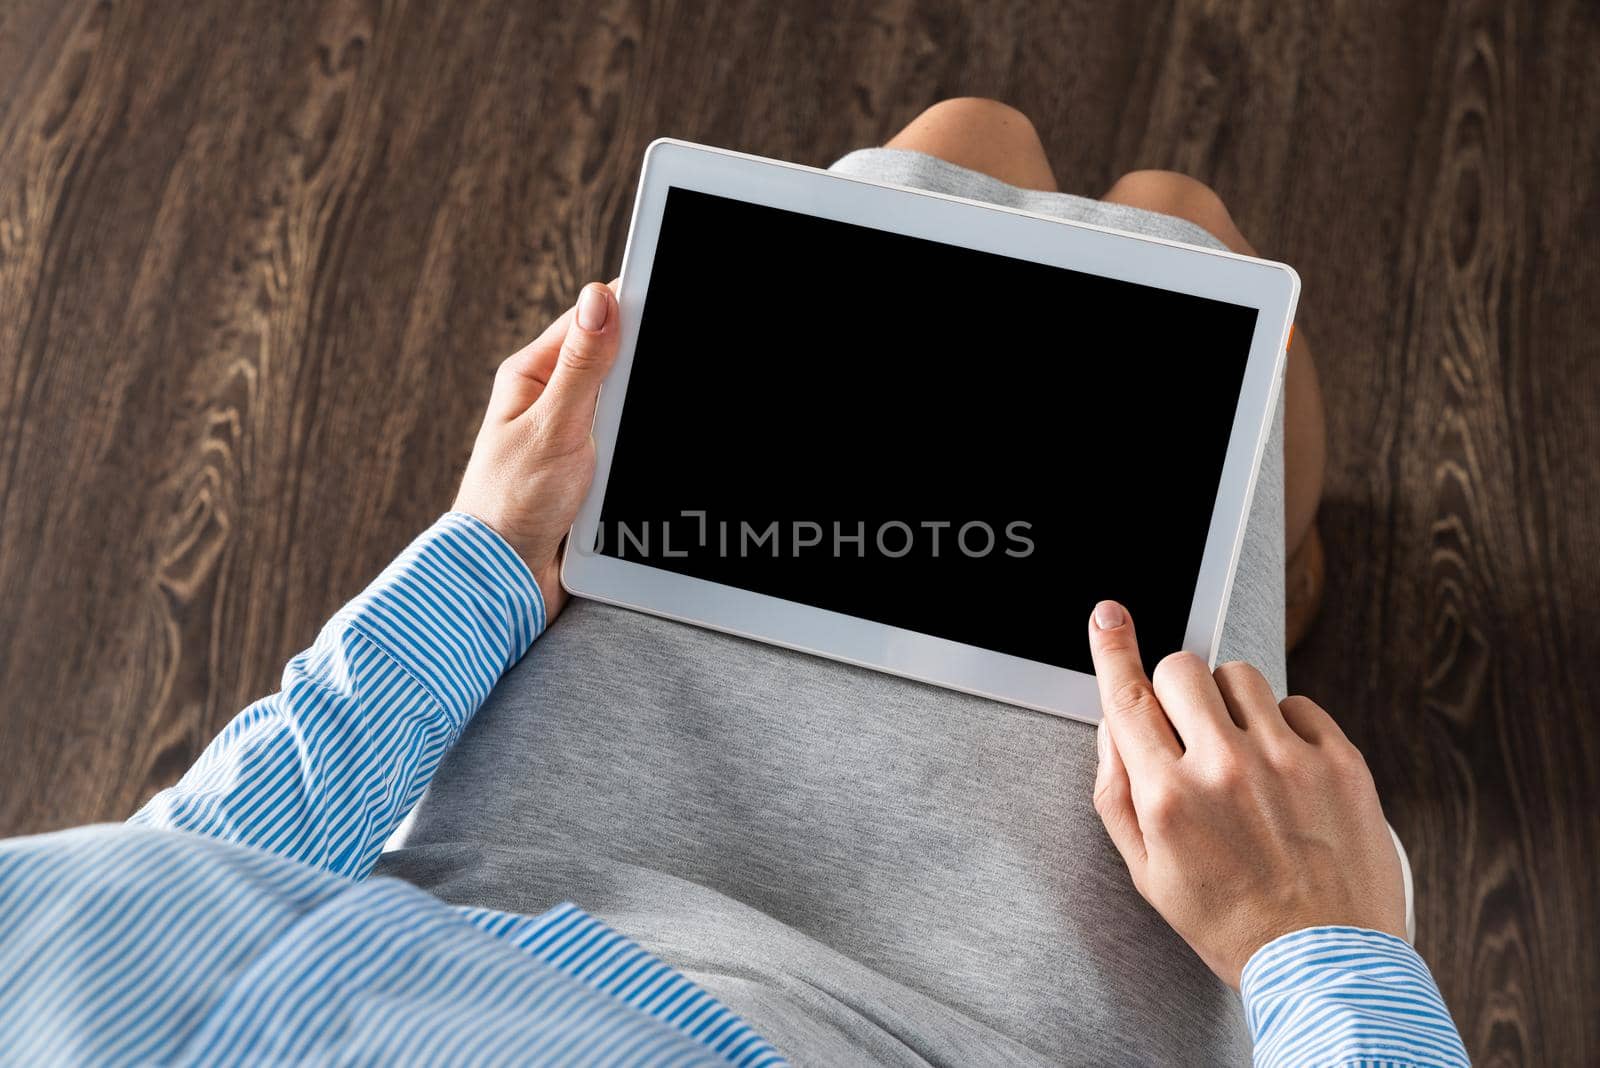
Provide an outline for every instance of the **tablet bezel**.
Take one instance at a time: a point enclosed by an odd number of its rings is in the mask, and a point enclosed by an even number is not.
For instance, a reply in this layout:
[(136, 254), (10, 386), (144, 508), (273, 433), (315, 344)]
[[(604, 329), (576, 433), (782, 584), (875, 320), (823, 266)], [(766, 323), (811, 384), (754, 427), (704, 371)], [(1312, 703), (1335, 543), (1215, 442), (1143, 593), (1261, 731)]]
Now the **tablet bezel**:
[[(1275, 409), (1300, 279), (1288, 265), (1113, 230), (670, 139), (659, 139), (647, 148), (618, 289), (621, 318), (621, 349), (600, 393), (594, 426), (597, 455), (595, 478), (568, 538), (561, 582), (570, 593), (1086, 722), (1100, 719), (1098, 695), (1092, 675), (607, 556), (593, 552), (668, 189), (678, 187), (1257, 308), (1258, 313), (1182, 646), (1214, 665), (1252, 493)], [(1063, 641), (1074, 641), (1084, 621), (1063, 620)]]

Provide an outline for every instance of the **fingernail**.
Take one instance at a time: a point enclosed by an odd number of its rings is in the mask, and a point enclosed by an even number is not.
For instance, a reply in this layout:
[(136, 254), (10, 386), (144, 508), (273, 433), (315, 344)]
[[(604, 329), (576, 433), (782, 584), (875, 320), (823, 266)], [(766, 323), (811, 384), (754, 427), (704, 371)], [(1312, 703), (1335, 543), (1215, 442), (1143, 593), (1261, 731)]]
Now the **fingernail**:
[(1126, 615), (1123, 609), (1117, 602), (1108, 600), (1099, 602), (1094, 609), (1093, 617), (1098, 628), (1102, 630), (1113, 629), (1122, 625), (1126, 620)]
[(1103, 764), (1107, 757), (1107, 729), (1103, 718), (1097, 726), (1097, 748), (1099, 761)]
[(591, 284), (583, 289), (578, 300), (576, 316), (579, 327), (587, 332), (597, 332), (604, 329), (609, 315), (610, 303), (600, 286)]

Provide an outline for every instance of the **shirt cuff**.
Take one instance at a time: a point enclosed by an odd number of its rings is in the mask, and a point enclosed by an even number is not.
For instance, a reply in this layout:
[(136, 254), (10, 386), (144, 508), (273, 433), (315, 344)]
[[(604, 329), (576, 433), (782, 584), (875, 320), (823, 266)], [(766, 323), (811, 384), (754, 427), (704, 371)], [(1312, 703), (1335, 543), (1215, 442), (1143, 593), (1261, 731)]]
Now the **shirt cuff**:
[(1465, 1066), (1469, 1063), (1463, 1044), (1427, 966), (1411, 946), (1392, 935), (1354, 927), (1314, 927), (1280, 937), (1259, 949), (1244, 967), (1240, 989), (1255, 1047), (1254, 1062), (1256, 1066), (1387, 1064), (1423, 1066)]
[(362, 594), (343, 608), (336, 619), (365, 636), (425, 687), (458, 728), (472, 716), (500, 678), (525, 652), (546, 625), (545, 601), (528, 566), (495, 531), (473, 516), (450, 511), (417, 537)]

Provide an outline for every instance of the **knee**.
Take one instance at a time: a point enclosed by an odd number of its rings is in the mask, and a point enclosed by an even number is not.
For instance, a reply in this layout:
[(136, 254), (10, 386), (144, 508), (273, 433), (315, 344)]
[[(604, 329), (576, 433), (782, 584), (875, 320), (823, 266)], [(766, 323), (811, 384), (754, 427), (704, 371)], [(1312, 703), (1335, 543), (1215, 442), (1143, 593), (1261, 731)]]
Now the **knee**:
[(1019, 110), (996, 100), (968, 97), (945, 100), (927, 109), (887, 143), (889, 147), (919, 151), (986, 174), (1019, 187), (1046, 190), (1057, 189), (1046, 154), (1033, 123)]
[(962, 97), (942, 100), (920, 114), (914, 124), (933, 124), (942, 128), (959, 130), (991, 139), (1012, 140), (1031, 148), (1041, 144), (1033, 122), (1021, 110), (997, 100), (978, 97)]
[(1229, 212), (1219, 195), (1203, 182), (1178, 172), (1155, 170), (1141, 170), (1125, 174), (1114, 183), (1103, 199), (1181, 218), (1199, 225), (1231, 246), (1237, 230)]

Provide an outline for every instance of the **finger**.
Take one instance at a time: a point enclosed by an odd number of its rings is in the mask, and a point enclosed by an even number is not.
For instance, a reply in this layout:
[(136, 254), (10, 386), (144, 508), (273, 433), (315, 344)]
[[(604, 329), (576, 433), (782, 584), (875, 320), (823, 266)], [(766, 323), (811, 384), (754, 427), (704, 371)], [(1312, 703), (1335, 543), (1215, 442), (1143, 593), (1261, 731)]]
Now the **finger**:
[(1279, 706), (1282, 716), (1289, 727), (1304, 740), (1315, 745), (1347, 741), (1343, 732), (1329, 714), (1314, 702), (1305, 697), (1296, 695), (1285, 699)]
[(1260, 671), (1244, 661), (1231, 661), (1218, 667), (1213, 675), (1234, 724), (1247, 731), (1256, 730), (1266, 733), (1289, 733), (1288, 728), (1270, 685)]
[(1213, 744), (1236, 730), (1222, 696), (1205, 661), (1190, 652), (1178, 652), (1163, 658), (1152, 675), (1152, 686), (1156, 697), (1187, 751)]
[[(575, 306), (569, 309), (544, 333), (549, 339), (549, 343), (540, 349), (534, 370), (541, 384), (547, 384), (556, 367), (562, 344), (572, 321), (572, 316), (576, 310)], [(621, 279), (616, 279), (607, 285), (614, 298)]]
[(615, 296), (607, 286), (593, 282), (582, 291), (540, 403), (543, 414), (557, 427), (570, 420), (583, 423), (584, 433), (588, 432), (600, 386), (615, 359), (620, 343), (620, 318)]
[(1101, 702), (1102, 715), (1134, 782), (1176, 760), (1181, 754), (1179, 743), (1143, 669), (1131, 619), (1120, 605), (1111, 600), (1098, 603), (1089, 622), (1089, 640)]
[(489, 406), (489, 414), (503, 422), (512, 420), (527, 410), (541, 395), (554, 368), (562, 341), (570, 327), (573, 311), (569, 309), (547, 326), (539, 336), (502, 362), (498, 370)]
[(1094, 795), (1094, 805), (1112, 841), (1137, 883), (1141, 879), (1147, 853), (1133, 803), (1127, 770), (1115, 745), (1106, 722), (1102, 720), (1096, 731), (1099, 756)]
[(566, 310), (543, 331), (538, 339), (523, 350), (526, 355), (525, 370), (528, 376), (543, 385), (547, 385), (555, 369), (562, 344), (571, 328), (576, 308), (575, 306)]

